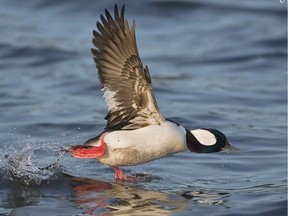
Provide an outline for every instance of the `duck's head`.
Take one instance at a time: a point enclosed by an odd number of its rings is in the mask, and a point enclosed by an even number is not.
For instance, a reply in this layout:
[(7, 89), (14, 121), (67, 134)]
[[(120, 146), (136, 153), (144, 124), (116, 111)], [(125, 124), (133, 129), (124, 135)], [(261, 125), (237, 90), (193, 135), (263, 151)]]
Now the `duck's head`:
[(186, 137), (187, 145), (188, 149), (192, 152), (201, 153), (210, 153), (222, 151), (222, 150), (235, 151), (239, 150), (239, 149), (230, 145), (225, 135), (221, 132), (215, 129), (200, 129), (192, 130), (190, 131), (186, 129)]

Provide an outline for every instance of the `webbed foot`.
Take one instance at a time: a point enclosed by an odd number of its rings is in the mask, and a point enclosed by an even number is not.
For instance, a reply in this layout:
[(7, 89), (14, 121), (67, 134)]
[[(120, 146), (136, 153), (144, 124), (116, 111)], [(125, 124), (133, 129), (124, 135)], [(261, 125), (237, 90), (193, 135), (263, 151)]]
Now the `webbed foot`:
[(101, 142), (100, 146), (79, 145), (75, 145), (70, 147), (68, 150), (70, 152), (73, 157), (78, 158), (97, 158), (103, 156), (105, 153), (106, 148), (106, 144), (103, 137), (101, 140)]
[(111, 167), (114, 169), (115, 173), (115, 179), (117, 183), (117, 181), (119, 182), (123, 181), (132, 182), (142, 182), (151, 181), (151, 176), (142, 175), (130, 176), (126, 175), (123, 170), (117, 167)]

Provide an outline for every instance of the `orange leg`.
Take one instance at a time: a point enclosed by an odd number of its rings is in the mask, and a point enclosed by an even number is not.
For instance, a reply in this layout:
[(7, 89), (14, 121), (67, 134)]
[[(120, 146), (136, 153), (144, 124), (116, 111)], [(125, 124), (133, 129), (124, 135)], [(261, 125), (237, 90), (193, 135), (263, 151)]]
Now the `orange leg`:
[(114, 169), (115, 173), (115, 179), (118, 180), (116, 179), (123, 180), (127, 180), (128, 176), (125, 174), (123, 170), (117, 167), (111, 167)]
[(115, 180), (121, 181), (138, 182), (148, 181), (151, 179), (144, 176), (129, 176), (125, 174), (123, 170), (117, 167), (111, 167), (114, 169), (115, 173)]
[(101, 140), (100, 146), (96, 146), (80, 145), (71, 146), (71, 147), (69, 150), (69, 151), (73, 157), (78, 158), (97, 158), (103, 156), (105, 153), (106, 148), (106, 144), (103, 137)]

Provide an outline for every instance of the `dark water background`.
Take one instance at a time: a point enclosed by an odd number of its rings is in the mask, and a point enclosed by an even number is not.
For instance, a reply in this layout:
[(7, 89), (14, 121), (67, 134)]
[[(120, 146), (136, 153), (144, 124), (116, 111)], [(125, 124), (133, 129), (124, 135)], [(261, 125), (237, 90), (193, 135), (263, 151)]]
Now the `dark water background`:
[(143, 62), (149, 66), (158, 103), (164, 116), (177, 121), (190, 128), (207, 127), (216, 128), (224, 132), (232, 143), (242, 150), (236, 153), (195, 154), (185, 152), (143, 165), (124, 169), (129, 173), (147, 173), (152, 176), (152, 182), (134, 183), (114, 183), (113, 170), (92, 160), (78, 160), (62, 154), (60, 149), (73, 143), (81, 143), (99, 133), (105, 125), (106, 106), (102, 97), (95, 67), (90, 53), (92, 32), (99, 17), (105, 8), (113, 9), (114, 1), (98, 1), (0, 0), (0, 198), (0, 215), (212, 215), (287, 215), (287, 209), (287, 81), (287, 4), (276, 0), (250, 0), (232, 1), (228, 0), (168, 1), (126, 1), (126, 14), (129, 20), (136, 19), (138, 47)]

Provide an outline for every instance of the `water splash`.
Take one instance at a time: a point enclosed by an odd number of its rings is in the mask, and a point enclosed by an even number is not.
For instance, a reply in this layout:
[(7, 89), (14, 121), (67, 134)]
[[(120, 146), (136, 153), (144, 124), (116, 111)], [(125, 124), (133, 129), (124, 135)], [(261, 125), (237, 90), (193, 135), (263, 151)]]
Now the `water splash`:
[(194, 202), (202, 204), (213, 205), (222, 205), (224, 202), (225, 197), (229, 196), (229, 194), (225, 192), (220, 193), (214, 192), (193, 191), (192, 191), (187, 191), (181, 195), (183, 197), (194, 200)]
[[(26, 144), (26, 146), (20, 150), (14, 148), (10, 146), (0, 153), (0, 159), (1, 165), (0, 164), (1, 181), (11, 181), (20, 182), (26, 185), (38, 184), (38, 185), (45, 181), (53, 180), (62, 169), (61, 163), (64, 155), (65, 151), (60, 148), (60, 146), (53, 143), (50, 143), (41, 145), (37, 144)], [(50, 152), (50, 156), (46, 154)]]

